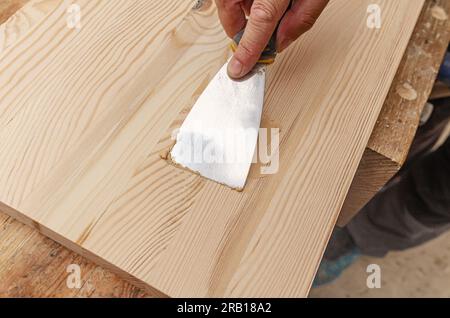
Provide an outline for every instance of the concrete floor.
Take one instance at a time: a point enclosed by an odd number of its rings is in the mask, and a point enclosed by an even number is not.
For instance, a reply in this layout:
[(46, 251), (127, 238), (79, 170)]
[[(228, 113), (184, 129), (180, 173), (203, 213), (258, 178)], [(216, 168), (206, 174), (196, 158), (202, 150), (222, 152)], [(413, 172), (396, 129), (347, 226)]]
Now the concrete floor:
[[(420, 247), (402, 252), (389, 253), (385, 258), (380, 259), (367, 257), (363, 257), (354, 264), (335, 282), (327, 286), (314, 289), (310, 292), (310, 297), (318, 298), (335, 297), (361, 297), (365, 298), (388, 297), (450, 297), (450, 233)], [(380, 289), (369, 289), (366, 284), (366, 280), (369, 274), (365, 273), (369, 264), (378, 264), (381, 268), (381, 280), (382, 284)]]

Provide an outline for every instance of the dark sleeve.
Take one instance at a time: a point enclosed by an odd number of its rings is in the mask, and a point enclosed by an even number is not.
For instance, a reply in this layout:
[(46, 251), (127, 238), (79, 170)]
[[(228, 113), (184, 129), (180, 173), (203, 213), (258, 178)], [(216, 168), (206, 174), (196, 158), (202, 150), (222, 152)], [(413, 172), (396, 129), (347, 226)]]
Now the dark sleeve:
[(409, 211), (417, 218), (426, 223), (430, 222), (437, 225), (450, 222), (450, 137), (438, 150), (416, 163), (416, 167), (413, 167), (407, 177), (410, 179), (408, 183), (412, 188), (414, 195), (410, 197), (407, 203)]

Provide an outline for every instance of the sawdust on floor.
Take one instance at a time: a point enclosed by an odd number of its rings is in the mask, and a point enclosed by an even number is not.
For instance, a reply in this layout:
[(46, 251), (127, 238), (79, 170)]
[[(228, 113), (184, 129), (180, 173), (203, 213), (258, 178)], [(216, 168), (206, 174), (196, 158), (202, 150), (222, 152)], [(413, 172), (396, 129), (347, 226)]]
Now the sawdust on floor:
[[(420, 247), (402, 252), (395, 252), (388, 254), (384, 259), (377, 258), (363, 257), (350, 268), (336, 281), (330, 285), (319, 288), (312, 289), (310, 296), (315, 298), (342, 297), (361, 297), (366, 298), (389, 297), (450, 297), (450, 233), (449, 233)], [(378, 264), (381, 268), (381, 289), (369, 289), (366, 284), (367, 276), (366, 269), (369, 264)]]

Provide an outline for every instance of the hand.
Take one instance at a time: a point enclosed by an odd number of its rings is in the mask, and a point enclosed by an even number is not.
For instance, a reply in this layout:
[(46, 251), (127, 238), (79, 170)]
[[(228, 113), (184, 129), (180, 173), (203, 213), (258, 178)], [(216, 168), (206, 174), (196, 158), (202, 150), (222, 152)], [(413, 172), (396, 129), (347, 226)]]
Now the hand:
[[(245, 27), (245, 32), (238, 48), (229, 64), (228, 69), (229, 76), (236, 79), (241, 78), (249, 73), (256, 64), (280, 22), (277, 35), (277, 51), (281, 52), (312, 27), (330, 0), (298, 0), (294, 1), (292, 7), (286, 12), (291, 1), (289, 0), (216, 0), (220, 20), (228, 36), (233, 37)], [(245, 16), (249, 16), (248, 22)]]

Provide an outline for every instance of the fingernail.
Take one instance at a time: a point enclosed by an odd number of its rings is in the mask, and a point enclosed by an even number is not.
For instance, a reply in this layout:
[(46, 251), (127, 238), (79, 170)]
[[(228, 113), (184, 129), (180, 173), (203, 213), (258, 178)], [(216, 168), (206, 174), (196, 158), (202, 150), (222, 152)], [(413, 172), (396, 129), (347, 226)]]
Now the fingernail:
[(232, 58), (232, 59), (228, 65), (228, 73), (230, 77), (234, 78), (238, 78), (242, 76), (243, 66), (241, 62), (235, 58)]
[(282, 52), (293, 43), (293, 40), (288, 39), (284, 39), (286, 40), (281, 41), (278, 48), (278, 52), (280, 53)]

